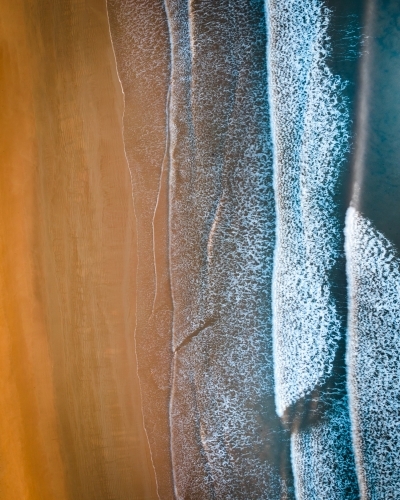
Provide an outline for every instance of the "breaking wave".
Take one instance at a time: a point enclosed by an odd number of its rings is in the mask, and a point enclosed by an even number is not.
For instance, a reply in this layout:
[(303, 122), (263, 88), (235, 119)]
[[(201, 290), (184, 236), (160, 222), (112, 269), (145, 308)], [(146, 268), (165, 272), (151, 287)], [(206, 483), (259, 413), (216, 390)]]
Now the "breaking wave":
[(346, 225), (346, 248), (349, 297), (348, 358), (348, 384), (353, 431), (353, 440), (357, 463), (357, 470), (362, 498), (375, 500), (397, 498), (400, 490), (400, 441), (399, 436), (400, 414), (400, 261), (398, 253), (389, 240), (375, 228), (373, 224), (354, 208), (350, 207), (347, 214)]
[(311, 392), (316, 385), (321, 385), (331, 373), (339, 340), (344, 335), (343, 321), (338, 312), (332, 292), (331, 274), (337, 265), (342, 252), (341, 226), (335, 199), (341, 169), (349, 148), (349, 118), (345, 100), (342, 93), (346, 83), (332, 73), (326, 62), (331, 50), (327, 33), (330, 11), (318, 0), (299, 1), (293, 0), (281, 1), (269, 0), (269, 29), (270, 99), (272, 115), (272, 130), (274, 146), (274, 176), (277, 219), (273, 298), (274, 321), (273, 330), (277, 413), (282, 416), (286, 409)]

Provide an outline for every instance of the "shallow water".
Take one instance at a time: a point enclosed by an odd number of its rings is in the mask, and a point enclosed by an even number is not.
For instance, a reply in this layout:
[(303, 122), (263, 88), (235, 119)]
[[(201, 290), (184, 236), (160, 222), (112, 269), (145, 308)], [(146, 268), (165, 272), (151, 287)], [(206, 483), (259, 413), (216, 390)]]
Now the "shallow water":
[[(378, 93), (389, 59), (392, 63), (397, 42), (395, 6), (377, 5), (371, 15), (372, 3), (359, 1), (252, 2), (167, 0), (165, 8), (170, 38), (170, 80), (168, 109), (166, 113), (169, 166), (169, 270), (172, 299), (172, 387), (169, 417), (174, 489), (177, 498), (356, 498), (365, 495), (355, 432), (354, 390), (350, 405), (347, 388), (351, 386), (352, 361), (347, 348), (352, 345), (352, 317), (357, 286), (347, 286), (344, 244), (345, 212), (350, 201), (378, 221), (377, 211), (384, 201), (369, 189), (370, 178), (382, 175), (367, 165), (378, 165), (383, 145), (395, 132), (396, 106), (389, 111), (385, 88), (395, 84), (396, 70), (385, 81), (384, 91)], [(393, 153), (385, 159), (384, 175), (375, 187), (382, 191), (395, 190)], [(397, 214), (394, 196), (389, 200), (391, 217)], [(388, 216), (383, 218), (392, 235), (397, 234)], [(347, 253), (347, 262), (355, 258), (353, 250)]]

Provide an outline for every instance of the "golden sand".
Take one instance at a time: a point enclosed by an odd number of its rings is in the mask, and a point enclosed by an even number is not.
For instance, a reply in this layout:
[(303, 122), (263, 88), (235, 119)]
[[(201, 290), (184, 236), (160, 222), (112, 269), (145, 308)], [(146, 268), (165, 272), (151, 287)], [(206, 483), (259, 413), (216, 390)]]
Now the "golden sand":
[(157, 499), (155, 476), (143, 423), (134, 344), (135, 306), (136, 233), (130, 180), (122, 138), (123, 101), (109, 35), (105, 0), (2, 0), (1, 5), (0, 28), (1, 75), (0, 80), (0, 145), (1, 149), (0, 194), (0, 498), (5, 500), (44, 499)]

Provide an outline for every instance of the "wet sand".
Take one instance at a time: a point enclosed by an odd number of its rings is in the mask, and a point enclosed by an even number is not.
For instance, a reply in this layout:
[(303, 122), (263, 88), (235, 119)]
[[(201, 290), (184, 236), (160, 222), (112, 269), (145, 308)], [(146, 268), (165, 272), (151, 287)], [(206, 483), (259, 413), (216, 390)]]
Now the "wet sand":
[(36, 0), (4, 0), (0, 22), (1, 44), (0, 137), (2, 165), (0, 172), (0, 330), (1, 354), (0, 372), (0, 460), (1, 466), (0, 495), (1, 499), (157, 499), (155, 477), (142, 416), (134, 344), (136, 296), (136, 230), (130, 179), (122, 138), (123, 99), (110, 40), (105, 1), (100, 0)]
[(174, 497), (172, 481), (172, 467), (170, 449), (169, 409), (171, 378), (172, 348), (172, 300), (169, 274), (168, 201), (169, 165), (167, 118), (168, 114), (168, 96), (170, 76), (170, 43), (166, 12), (163, 0), (108, 0), (108, 7), (112, 39), (116, 57), (118, 72), (125, 96), (124, 138), (128, 162), (132, 179), (134, 204), (137, 227), (137, 263), (136, 286), (138, 291), (137, 302), (136, 342), (139, 376), (142, 393), (144, 422), (148, 436), (157, 479), (158, 495), (164, 500)]

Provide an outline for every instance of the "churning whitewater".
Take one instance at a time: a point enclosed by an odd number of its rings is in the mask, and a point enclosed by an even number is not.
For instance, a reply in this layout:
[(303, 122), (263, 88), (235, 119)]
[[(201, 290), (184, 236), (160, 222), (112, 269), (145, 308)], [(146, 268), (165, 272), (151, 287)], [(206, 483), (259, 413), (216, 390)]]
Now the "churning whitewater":
[(373, 224), (354, 208), (349, 207), (346, 222), (346, 248), (349, 291), (348, 381), (353, 428), (353, 439), (357, 462), (357, 468), (362, 498), (376, 500), (397, 498), (400, 490), (400, 439), (399, 435), (400, 421), (399, 411), (400, 387), (400, 259), (397, 251), (388, 239), (375, 228)]
[(331, 73), (326, 61), (332, 48), (327, 34), (330, 12), (320, 1), (269, 0), (269, 33), (270, 95), (274, 149), (274, 177), (277, 219), (273, 299), (274, 321), (273, 327), (277, 414), (282, 415), (289, 406), (312, 391), (316, 385), (321, 385), (331, 372), (339, 340), (342, 334), (340, 318), (331, 291), (330, 275), (342, 251), (341, 226), (334, 198), (338, 188), (338, 178), (349, 147), (349, 120), (346, 103), (341, 94), (347, 83)]
[(341, 172), (346, 163), (350, 146), (350, 121), (347, 101), (344, 92), (347, 82), (330, 70), (328, 62), (333, 49), (328, 33), (332, 12), (318, 0), (284, 2), (269, 0), (268, 5), (268, 35), (269, 88), (274, 156), (274, 183), (277, 220), (273, 284), (273, 327), (276, 412), (292, 425), (291, 457), (295, 483), (296, 498), (307, 500), (323, 498), (342, 499), (358, 499), (358, 489), (351, 441), (350, 422), (344, 368), (334, 365), (345, 361), (338, 352), (345, 339), (346, 324), (333, 292), (335, 285), (333, 275), (344, 268), (342, 225), (337, 193), (344, 187), (340, 184)]

